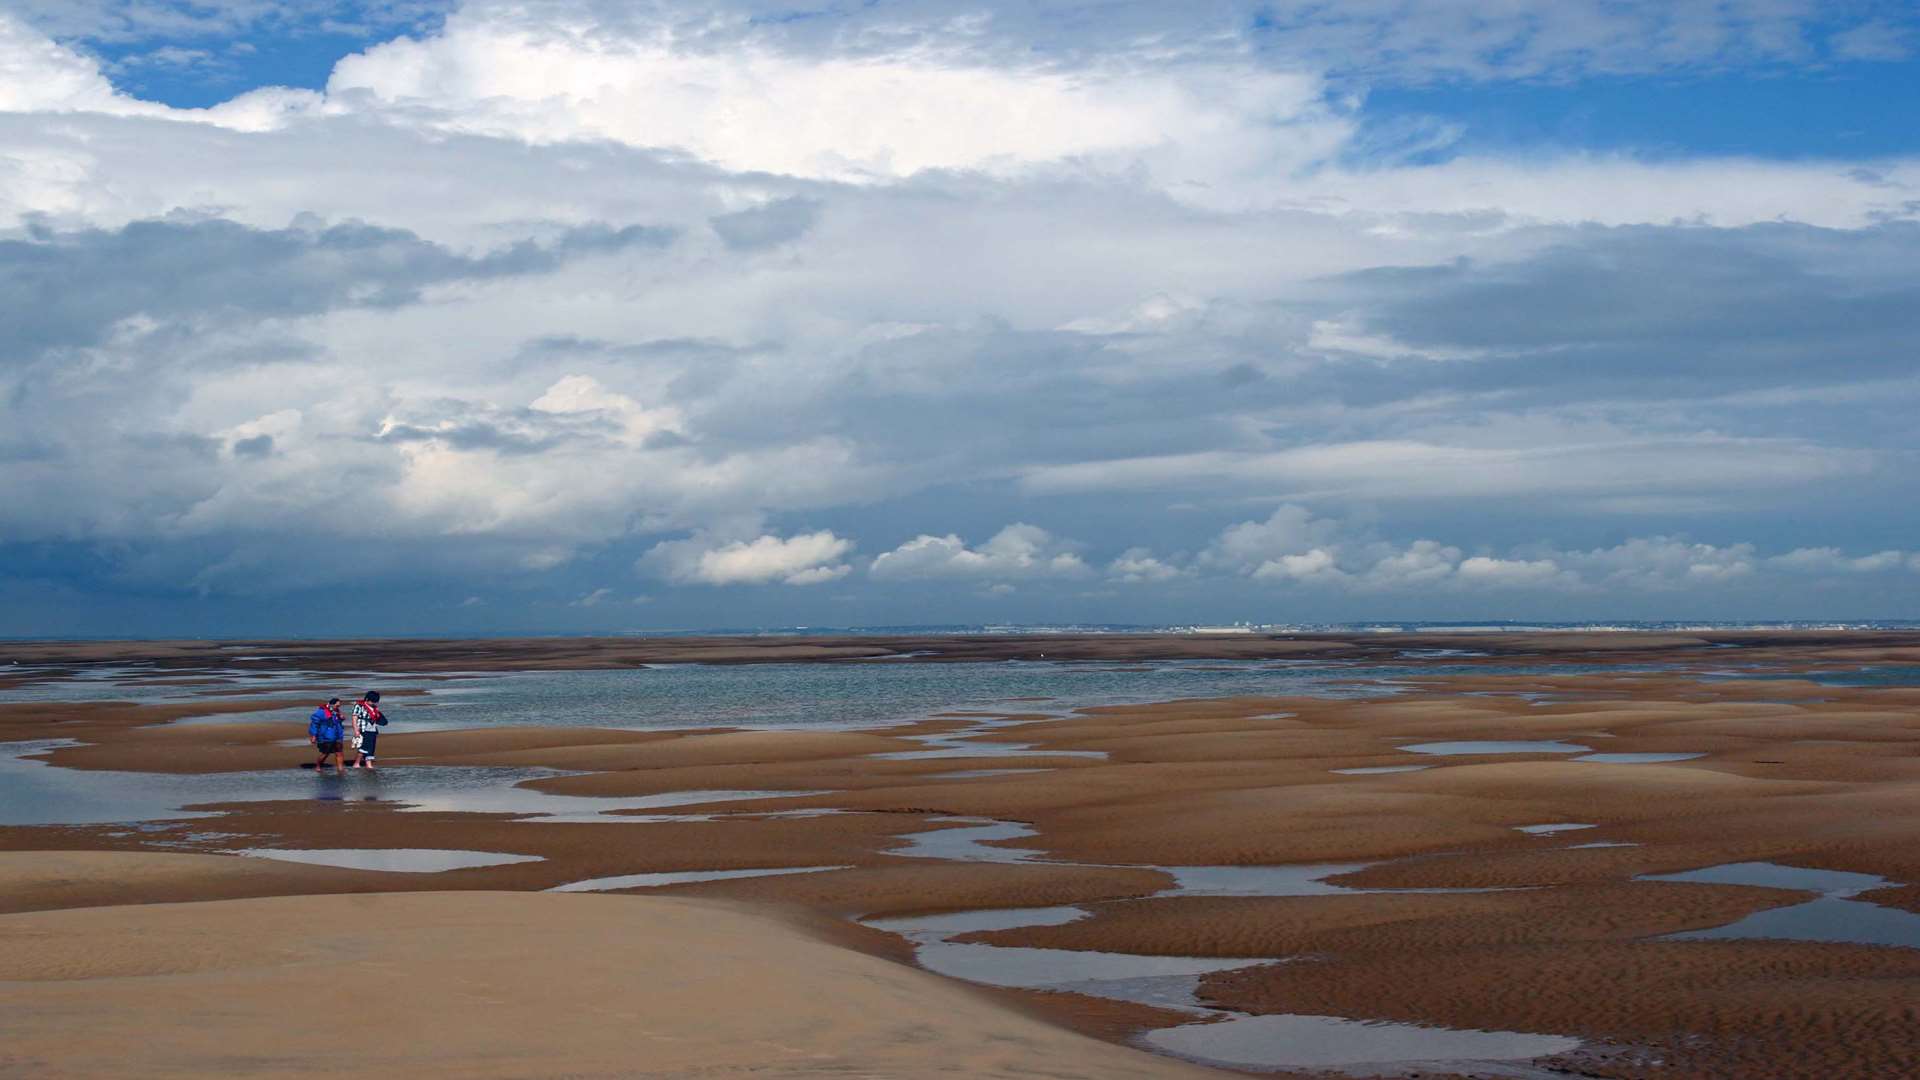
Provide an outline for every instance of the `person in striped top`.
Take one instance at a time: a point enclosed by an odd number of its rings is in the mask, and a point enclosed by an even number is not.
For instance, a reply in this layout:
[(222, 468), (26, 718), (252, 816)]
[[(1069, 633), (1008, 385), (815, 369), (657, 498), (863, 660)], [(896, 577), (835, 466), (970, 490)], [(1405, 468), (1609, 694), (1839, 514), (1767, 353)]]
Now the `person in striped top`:
[(379, 706), (380, 696), (378, 690), (369, 690), (352, 706), (353, 742), (359, 754), (353, 768), (376, 769), (375, 761), (379, 728), (387, 725), (388, 721)]

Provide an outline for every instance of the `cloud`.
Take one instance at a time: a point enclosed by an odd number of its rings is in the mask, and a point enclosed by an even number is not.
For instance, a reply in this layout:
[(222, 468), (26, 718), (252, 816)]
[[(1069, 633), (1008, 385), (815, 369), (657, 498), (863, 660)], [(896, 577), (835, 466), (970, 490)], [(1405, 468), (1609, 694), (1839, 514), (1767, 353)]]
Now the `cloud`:
[(820, 211), (819, 201), (796, 197), (774, 200), (764, 205), (714, 216), (709, 221), (710, 226), (728, 247), (736, 250), (749, 251), (773, 247), (798, 239), (812, 227)]
[[(1898, 5), (1821, 5), (1747, 0), (1710, 4), (1677, 4), (1646, 0), (1530, 0), (1491, 8), (1442, 4), (1408, 4), (1393, 0), (1360, 0), (1333, 6), (1308, 0), (1282, 0), (1262, 6), (1258, 24), (1264, 43), (1286, 55), (1363, 74), (1400, 81), (1544, 79), (1563, 82), (1591, 76), (1648, 73), (1674, 68), (1706, 69), (1787, 64), (1808, 60), (1837, 18), (1844, 28), (1836, 36), (1868, 32), (1879, 12), (1899, 12)], [(1911, 25), (1911, 11), (1884, 16)]]
[(725, 49), (688, 48), (661, 31), (623, 33), (590, 16), (555, 17), (549, 12), (485, 8), (453, 14), (436, 36), (390, 40), (339, 62), (328, 81), (327, 96), (356, 108), (400, 113), (443, 130), (508, 135), (536, 143), (595, 138), (683, 152), (727, 169), (851, 181), (904, 177), (930, 169), (1004, 170), (1070, 162), (1110, 169), (1145, 168), (1169, 184), (1206, 183), (1220, 173), (1322, 154), (1346, 132), (1311, 75), (1231, 65), (1189, 70), (1121, 66), (1111, 70), (985, 64), (926, 48), (871, 53), (801, 55), (742, 40)]
[(167, 0), (131, 3), (126, 0), (9, 0), (14, 14), (46, 33), (65, 39), (121, 44), (253, 36), (298, 37), (314, 34), (359, 37), (430, 26), (436, 14), (450, 5), (442, 0), (353, 0), (321, 6), (304, 0), (244, 0), (222, 3), (202, 3)]
[(1305, 583), (1337, 583), (1346, 581), (1349, 575), (1338, 567), (1334, 555), (1326, 549), (1314, 548), (1302, 553), (1283, 555), (1263, 562), (1252, 571), (1250, 576), (1259, 581), (1289, 581)]
[(1822, 574), (1870, 574), (1902, 569), (1912, 564), (1914, 556), (1898, 550), (1886, 550), (1862, 556), (1848, 556), (1837, 547), (1801, 548), (1767, 559), (1765, 564), (1770, 568), (1795, 573)]
[(1304, 507), (1290, 504), (1278, 506), (1266, 520), (1257, 522), (1250, 521), (1229, 526), (1201, 556), (1201, 564), (1241, 572), (1252, 572), (1262, 565), (1287, 555), (1305, 553), (1331, 541), (1341, 528), (1336, 522), (1316, 518)]
[(273, 453), (273, 437), (266, 433), (234, 440), (230, 447), (232, 453), (240, 457), (261, 458), (269, 456)]
[(851, 566), (838, 561), (853, 550), (853, 542), (824, 530), (783, 538), (772, 534), (724, 543), (700, 535), (686, 540), (662, 542), (651, 549), (641, 562), (643, 567), (675, 583), (723, 586), (780, 583), (797, 586), (813, 585), (833, 581), (848, 574)]
[(1182, 567), (1156, 557), (1147, 547), (1132, 547), (1123, 552), (1107, 565), (1106, 574), (1109, 579), (1131, 584), (1158, 584), (1173, 581), (1185, 576), (1189, 572)]
[(1454, 570), (1459, 580), (1478, 585), (1510, 587), (1529, 587), (1578, 584), (1578, 578), (1565, 571), (1552, 559), (1506, 559), (1483, 556), (1476, 556), (1462, 560)]
[(1753, 574), (1756, 568), (1755, 546), (1747, 542), (1723, 546), (1686, 541), (1680, 538), (1659, 536), (1631, 539), (1612, 548), (1566, 553), (1559, 558), (1575, 571), (1607, 584), (1643, 589), (1665, 590), (1691, 586), (1724, 584)]
[(969, 548), (958, 535), (920, 535), (875, 558), (868, 571), (875, 580), (915, 580), (949, 578), (999, 579), (1018, 578), (1081, 578), (1092, 572), (1070, 542), (1063, 541), (1041, 528), (1019, 522), (1007, 526), (977, 548)]
[[(1381, 555), (1366, 571), (1366, 581), (1370, 586), (1388, 588), (1418, 587), (1439, 582), (1457, 572), (1469, 579), (1475, 578), (1477, 571), (1491, 568), (1498, 560), (1476, 558), (1463, 561), (1460, 549), (1430, 540), (1415, 540), (1404, 549)], [(1468, 564), (1476, 564), (1471, 571)]]
[(1829, 51), (1839, 59), (1884, 62), (1897, 62), (1910, 59), (1914, 53), (1914, 28), (1911, 23), (1903, 26), (1887, 19), (1873, 19), (1834, 33), (1827, 40)]
[(1268, 583), (1338, 586), (1351, 591), (1410, 592), (1503, 589), (1567, 593), (1619, 588), (1649, 593), (1722, 589), (1774, 570), (1787, 573), (1881, 573), (1920, 564), (1904, 551), (1885, 551), (1863, 556), (1848, 556), (1836, 547), (1804, 548), (1769, 558), (1761, 558), (1754, 543), (1709, 544), (1668, 536), (1633, 537), (1613, 546), (1585, 549), (1556, 549), (1543, 545), (1522, 545), (1506, 556), (1489, 553), (1466, 555), (1459, 547), (1424, 538), (1400, 544), (1376, 539), (1354, 524), (1315, 517), (1299, 506), (1280, 506), (1266, 521), (1244, 522), (1226, 528), (1201, 557), (1202, 566)]
[(565, 230), (553, 242), (523, 241), (477, 256), (462, 255), (403, 230), (354, 223), (263, 231), (223, 219), (138, 221), (119, 228), (63, 232), (36, 230), (24, 240), (0, 240), (0, 309), (12, 327), (15, 345), (36, 348), (96, 344), (129, 319), (230, 321), (305, 315), (343, 307), (399, 307), (419, 301), (425, 288), (438, 284), (550, 272), (570, 257), (662, 245), (672, 234), (659, 229), (587, 227)]
[[(991, 617), (1237, 618), (1242, 597), (1286, 596), (1304, 612), (1506, 606), (1700, 601), (1864, 610), (1915, 598), (1884, 552), (1918, 526), (1912, 428), (1920, 160), (1743, 157), (1461, 143), (1364, 88), (1461, 80), (1561, 80), (1639, 70), (1759, 72), (1807, 80), (1911, 26), (1899, 5), (1516, 3), (1485, 11), (1400, 3), (1068, 7), (1015, 3), (830, 5), (794, 21), (769, 4), (468, 3), (442, 28), (429, 10), (354, 8), (355, 26), (415, 28), (342, 64), (326, 91), (262, 88), (208, 111), (141, 101), (136, 78), (240, 28), (297, 34), (318, 25), (295, 5), (27, 4), (0, 33), (0, 318), (12, 349), (0, 372), (0, 559), (97, 594), (102, 613), (153, 596), (385, 595), (438, 589), (446, 611), (482, 577), (529, 599), (486, 610), (587, 618), (569, 606), (636, 561), (673, 583), (752, 578), (823, 522), (834, 541), (890, 547), (863, 575), (851, 549), (758, 580), (840, 580), (835, 590), (663, 590), (662, 625), (826, 620), (811, 604), (969, 603), (994, 584), (1020, 584)], [(1057, 587), (1094, 580), (1157, 586), (1130, 590)]]
[[(1801, 350), (1819, 344), (1831, 362), (1855, 373), (1883, 372), (1898, 363), (1887, 347), (1920, 331), (1920, 290), (1912, 276), (1920, 267), (1920, 223), (1892, 222), (1850, 232), (1782, 222), (1731, 229), (1653, 227), (1589, 228), (1553, 235), (1546, 246), (1511, 261), (1461, 260), (1441, 266), (1369, 269), (1340, 279), (1366, 332), (1404, 344), (1409, 354), (1439, 349), (1483, 357), (1511, 357), (1537, 369), (1588, 368), (1592, 376), (1611, 380), (1712, 378), (1736, 371), (1752, 377), (1795, 364)], [(1525, 377), (1519, 362), (1500, 365), (1490, 377)]]
[[(1534, 440), (1516, 445), (1466, 445), (1416, 440), (1365, 440), (1268, 451), (1209, 451), (1151, 457), (1037, 466), (1022, 475), (1021, 487), (1032, 494), (1134, 490), (1164, 490), (1192, 485), (1295, 497), (1401, 499), (1702, 494), (1721, 496), (1747, 491), (1773, 494), (1783, 485), (1805, 485), (1828, 478), (1865, 474), (1875, 467), (1876, 454), (1863, 449), (1817, 447), (1795, 439), (1731, 438), (1712, 434), (1649, 436), (1612, 431), (1602, 442), (1574, 437), (1557, 443)], [(1599, 510), (1609, 504), (1597, 501), (1587, 504)]]

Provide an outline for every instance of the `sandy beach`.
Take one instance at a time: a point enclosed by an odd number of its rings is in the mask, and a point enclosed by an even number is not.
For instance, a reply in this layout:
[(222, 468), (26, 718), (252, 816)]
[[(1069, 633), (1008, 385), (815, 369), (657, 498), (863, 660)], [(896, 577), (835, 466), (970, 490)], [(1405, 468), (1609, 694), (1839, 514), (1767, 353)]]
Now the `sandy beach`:
[[(1474, 653), (1348, 696), (1264, 695), (1075, 708), (1069, 690), (1044, 710), (1016, 702), (865, 730), (630, 730), (584, 727), (502, 727), (387, 735), (381, 777), (303, 778), (337, 797), (220, 799), (225, 787), (299, 761), (300, 710), (283, 723), (171, 721), (299, 701), (239, 694), (216, 673), (191, 701), (0, 702), (0, 740), (64, 739), (23, 766), (205, 787), (189, 818), (0, 826), (0, 993), (7, 996), (0, 1075), (290, 1075), (330, 1071), (494, 1076), (731, 1075), (1181, 1076), (1210, 1071), (1143, 1048), (1143, 1037), (1197, 1020), (1302, 1016), (1565, 1040), (1529, 1057), (1336, 1066), (1341, 1075), (1685, 1077), (1907, 1076), (1919, 1062), (1920, 940), (1900, 918), (1920, 908), (1920, 690), (1896, 676), (1920, 657), (1920, 634), (1720, 634), (1421, 635), (1420, 646)], [(930, 661), (1092, 653), (1110, 661), (1315, 657), (1364, 665), (1389, 647), (1359, 635), (1290, 639), (501, 642), (275, 643), (275, 662), (302, 671), (586, 670), (697, 657), (721, 662), (937, 653)], [(142, 656), (185, 678), (228, 662), (211, 645), (18, 646), (42, 680)], [(1115, 954), (1188, 965), (1186, 1000), (1013, 973), (1016, 960), (1065, 966)], [(284, 862), (261, 849), (489, 852), (526, 861), (419, 873)], [(399, 1004), (363, 1033), (302, 1022), (298, 1002), (366, 984)], [(493, 805), (407, 794), (405, 775), (458, 777), (539, 768)], [(935, 933), (927, 916), (1068, 909), (1069, 915), (982, 918)], [(1782, 917), (1795, 936), (1691, 936)], [(1731, 864), (1793, 868), (1704, 879), (1685, 875)], [(938, 975), (974, 963), (1013, 965), (967, 983)], [(1819, 673), (1864, 668), (1889, 674), (1851, 686)], [(1309, 1077), (1328, 1070), (1279, 1062), (1264, 1071)], [(659, 874), (728, 876), (662, 884)], [(396, 694), (432, 685), (395, 677)]]
[[(958, 984), (824, 941), (807, 928), (730, 905), (650, 897), (470, 892), (329, 898), (301, 897), (99, 908), (10, 916), (0, 923), (0, 1005), (9, 1016), (0, 1074), (47, 1077), (129, 1075), (378, 1076), (779, 1076), (1182, 1077), (1206, 1072), (1099, 1042), (1016, 1012)], [(180, 872), (168, 862), (195, 856), (94, 854), (82, 866), (130, 883)]]

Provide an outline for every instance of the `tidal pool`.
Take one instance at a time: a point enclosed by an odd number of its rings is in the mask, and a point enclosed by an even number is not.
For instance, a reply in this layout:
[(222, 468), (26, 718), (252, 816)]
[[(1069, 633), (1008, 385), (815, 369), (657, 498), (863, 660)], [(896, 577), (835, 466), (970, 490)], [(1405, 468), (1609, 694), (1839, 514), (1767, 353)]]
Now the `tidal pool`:
[(1723, 926), (1664, 935), (1669, 939), (1763, 939), (1844, 943), (1912, 948), (1920, 948), (1920, 914), (1851, 899), (1862, 892), (1900, 884), (1871, 874), (1795, 867), (1759, 861), (1714, 866), (1673, 874), (1643, 875), (1636, 880), (1704, 883), (1797, 890), (1821, 893), (1818, 898), (1799, 904), (1764, 910)]
[(1547, 740), (1471, 740), (1467, 741), (1446, 741), (1399, 746), (1399, 750), (1430, 755), (1481, 755), (1534, 753), (1555, 754), (1580, 754), (1592, 751), (1591, 746)]
[(631, 823), (661, 819), (615, 815), (612, 811), (635, 811), (691, 805), (826, 794), (821, 791), (689, 791), (620, 798), (555, 795), (521, 785), (526, 781), (570, 775), (553, 769), (455, 766), (394, 766), (375, 772), (349, 770), (344, 776), (292, 767), (304, 754), (294, 757), (285, 769), (199, 774), (165, 774), (58, 768), (29, 756), (75, 743), (68, 739), (0, 744), (0, 825), (44, 825), (130, 823), (214, 817), (219, 811), (183, 808), (231, 803), (310, 800), (317, 802), (375, 801), (396, 803), (402, 811), (450, 811), (523, 815), (546, 821)]
[(346, 868), (387, 872), (431, 873), (462, 869), (544, 861), (543, 857), (503, 853), (438, 849), (292, 849), (248, 848), (232, 852), (241, 856)]
[(934, 818), (930, 821), (946, 823), (965, 823), (964, 827), (906, 834), (900, 837), (908, 845), (887, 852), (893, 855), (950, 861), (1006, 863), (1027, 862), (1045, 854), (1039, 850), (993, 846), (986, 842), (1019, 839), (1036, 835), (1035, 829), (1021, 823), (971, 818)]
[(1497, 1064), (1518, 1062), (1570, 1052), (1582, 1046), (1578, 1039), (1565, 1036), (1424, 1027), (1406, 1024), (1298, 1014), (1238, 1016), (1217, 1023), (1193, 1024), (1148, 1032), (1140, 1040), (1149, 1047), (1183, 1058), (1233, 1067), (1335, 1070), (1360, 1075), (1376, 1075), (1389, 1070), (1402, 1073), (1417, 1067), (1447, 1073), (1500, 1074)]
[(1172, 874), (1176, 885), (1156, 896), (1296, 897), (1333, 895), (1369, 891), (1328, 884), (1325, 879), (1362, 870), (1372, 863), (1269, 866), (1232, 866), (1146, 867)]
[(591, 892), (646, 888), (724, 880), (817, 873), (848, 869), (843, 866), (822, 866), (644, 873), (590, 879), (562, 885), (546, 890), (550, 892)]
[(1533, 835), (1548, 835), (1565, 832), (1589, 829), (1597, 826), (1592, 824), (1578, 823), (1553, 823), (1551, 824), (1542, 824), (1514, 826), (1514, 830)]
[[(1153, 1030), (1140, 1038), (1145, 1047), (1180, 1057), (1229, 1066), (1277, 1069), (1327, 1069), (1368, 1074), (1412, 1064), (1447, 1072), (1470, 1070), (1513, 1076), (1535, 1075), (1509, 1063), (1578, 1049), (1579, 1039), (1508, 1032), (1460, 1031), (1312, 1016), (1254, 1016), (1203, 1004), (1197, 990), (1205, 975), (1288, 962), (1288, 958), (1238, 958), (1159, 956), (1097, 951), (1001, 946), (952, 940), (974, 932), (1064, 925), (1088, 917), (1084, 907), (1057, 907), (960, 912), (941, 915), (863, 920), (866, 926), (899, 934), (914, 944), (917, 963), (932, 972), (986, 985), (1071, 992), (1149, 1005), (1218, 1021)], [(1360, 864), (1286, 868), (1163, 868), (1186, 881), (1163, 895), (1315, 895), (1344, 891), (1319, 881)], [(1261, 878), (1224, 879), (1220, 872), (1246, 869), (1286, 871)]]

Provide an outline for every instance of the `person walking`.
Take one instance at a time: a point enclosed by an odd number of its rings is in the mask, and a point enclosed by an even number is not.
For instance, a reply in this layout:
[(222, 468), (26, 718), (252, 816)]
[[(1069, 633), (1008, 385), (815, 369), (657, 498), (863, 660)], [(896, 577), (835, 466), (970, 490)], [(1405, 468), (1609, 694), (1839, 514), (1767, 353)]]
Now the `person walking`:
[(354, 768), (376, 769), (375, 761), (379, 728), (387, 725), (388, 721), (379, 707), (380, 693), (376, 690), (368, 690), (353, 708), (353, 720), (356, 748), (359, 752)]
[(314, 767), (317, 775), (325, 769), (329, 757), (333, 757), (335, 775), (344, 775), (343, 746), (345, 721), (338, 697), (332, 697), (311, 714), (309, 726), (309, 740), (319, 755)]

